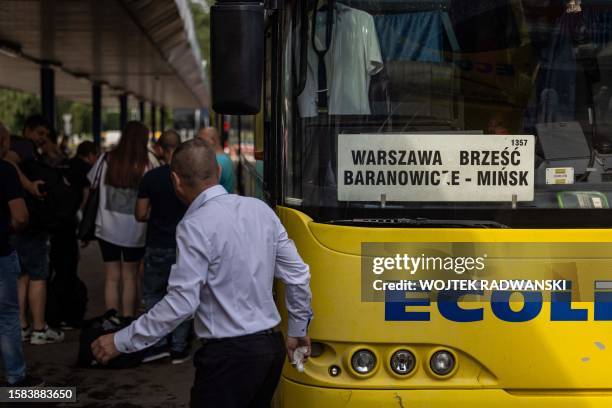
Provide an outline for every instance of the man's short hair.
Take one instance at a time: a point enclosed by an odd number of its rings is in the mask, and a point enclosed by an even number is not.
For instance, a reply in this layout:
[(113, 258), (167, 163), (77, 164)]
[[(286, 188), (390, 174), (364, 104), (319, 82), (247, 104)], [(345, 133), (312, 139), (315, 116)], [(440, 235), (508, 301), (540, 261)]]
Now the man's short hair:
[(79, 145), (76, 152), (77, 157), (87, 157), (91, 155), (92, 154), (96, 155), (98, 152), (98, 150), (95, 144), (91, 141), (84, 141), (79, 144)]
[(177, 174), (183, 182), (189, 186), (195, 186), (199, 182), (204, 182), (218, 177), (217, 170), (216, 154), (213, 147), (205, 141), (199, 138), (195, 138), (181, 144), (174, 153), (171, 165), (171, 171)]
[(221, 144), (221, 137), (219, 131), (214, 127), (206, 127), (201, 131), (200, 135), (204, 138), (210, 143), (216, 146), (216, 145), (220, 146)]
[(157, 142), (158, 145), (166, 152), (173, 151), (179, 146), (181, 141), (180, 136), (175, 130), (169, 129), (163, 132)]
[(39, 127), (43, 127), (51, 131), (51, 127), (49, 121), (43, 116), (39, 114), (29, 116), (25, 121), (24, 126), (24, 131), (27, 129), (33, 130)]

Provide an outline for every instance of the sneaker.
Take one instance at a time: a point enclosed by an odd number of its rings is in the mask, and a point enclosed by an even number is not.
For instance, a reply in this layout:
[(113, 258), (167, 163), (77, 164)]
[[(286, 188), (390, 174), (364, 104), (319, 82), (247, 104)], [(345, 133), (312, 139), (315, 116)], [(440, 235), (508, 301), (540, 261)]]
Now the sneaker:
[(162, 359), (168, 357), (170, 357), (170, 353), (167, 346), (153, 346), (146, 350), (143, 358), (142, 363), (147, 363)]
[(29, 375), (26, 375), (26, 377), (20, 381), (16, 383), (9, 385), (12, 387), (22, 388), (29, 387), (43, 387), (45, 384), (44, 380), (40, 378)]
[(190, 352), (188, 350), (185, 350), (181, 351), (172, 351), (170, 352), (171, 362), (173, 364), (181, 364), (189, 360), (191, 356)]
[(45, 325), (45, 329), (41, 331), (34, 330), (31, 335), (30, 344), (36, 345), (40, 345), (54, 343), (61, 343), (64, 339), (64, 333), (59, 330), (53, 329)]
[(22, 341), (25, 342), (30, 340), (32, 332), (32, 329), (30, 325), (29, 325), (24, 328), (22, 326), (21, 331)]
[(77, 325), (66, 321), (62, 321), (60, 324), (60, 329), (63, 331), (70, 331), (74, 330), (79, 326)]

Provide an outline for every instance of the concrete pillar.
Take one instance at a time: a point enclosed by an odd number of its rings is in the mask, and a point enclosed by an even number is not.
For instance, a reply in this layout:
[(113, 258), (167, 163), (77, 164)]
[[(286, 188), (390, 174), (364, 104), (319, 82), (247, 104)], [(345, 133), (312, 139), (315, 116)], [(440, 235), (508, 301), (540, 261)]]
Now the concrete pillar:
[(124, 93), (119, 96), (120, 110), (120, 129), (123, 130), (128, 121), (129, 120), (128, 95), (127, 93)]
[(55, 129), (55, 116), (56, 111), (55, 104), (55, 95), (54, 72), (53, 68), (46, 66), (42, 66), (41, 69), (41, 105), (42, 115), (47, 119), (51, 126)]
[(167, 111), (166, 110), (164, 107), (160, 107), (160, 129), (162, 132), (166, 130)]
[(153, 103), (151, 103), (150, 108), (150, 122), (151, 120), (150, 126), (152, 134), (152, 137), (155, 138), (155, 136), (157, 129), (157, 106)]
[(101, 143), (102, 121), (102, 89), (100, 83), (95, 82), (92, 86), (92, 131), (95, 145), (99, 147)]
[(144, 123), (145, 119), (145, 102), (142, 100), (140, 100), (139, 103), (139, 121), (143, 123)]

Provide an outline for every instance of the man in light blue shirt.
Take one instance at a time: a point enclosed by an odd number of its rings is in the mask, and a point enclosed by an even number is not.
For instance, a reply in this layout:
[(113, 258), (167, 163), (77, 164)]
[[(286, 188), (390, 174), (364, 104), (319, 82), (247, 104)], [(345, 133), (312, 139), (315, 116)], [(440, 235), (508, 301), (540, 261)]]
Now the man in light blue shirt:
[[(213, 149), (204, 141), (195, 139), (181, 145), (175, 152), (171, 167), (173, 183), (177, 194), (189, 207), (177, 230), (177, 262), (170, 275), (167, 295), (147, 313), (119, 332), (101, 337), (92, 344), (92, 352), (104, 364), (121, 353), (135, 352), (152, 345), (173, 330), (184, 320), (195, 314), (194, 325), (196, 334), (204, 344), (194, 357), (196, 376), (191, 396), (191, 406), (224, 407), (268, 406), (280, 377), (286, 351), (291, 359), (296, 348), (302, 346), (311, 347), (307, 329), (312, 316), (309, 268), (302, 260), (275, 213), (261, 200), (229, 194), (218, 183), (218, 170)], [(276, 330), (280, 317), (273, 298), (273, 278), (278, 278), (285, 284), (288, 315), (288, 336), (284, 344), (280, 333)]]

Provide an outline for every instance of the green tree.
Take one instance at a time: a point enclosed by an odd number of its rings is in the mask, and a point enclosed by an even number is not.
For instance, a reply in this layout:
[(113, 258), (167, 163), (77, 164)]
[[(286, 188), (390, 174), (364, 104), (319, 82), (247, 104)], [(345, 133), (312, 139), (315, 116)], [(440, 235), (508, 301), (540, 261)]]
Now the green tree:
[(26, 118), (31, 115), (36, 113), (40, 113), (40, 99), (38, 96), (18, 91), (6, 89), (0, 89), (0, 121), (14, 134), (20, 135)]
[(191, 7), (196, 35), (200, 49), (202, 58), (207, 61), (210, 61), (210, 14), (203, 8), (199, 2), (191, 2)]

